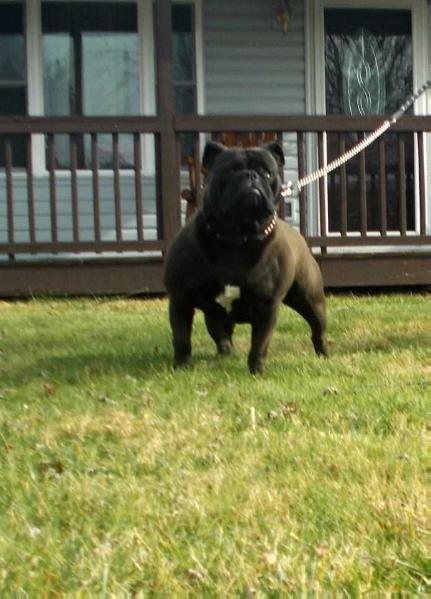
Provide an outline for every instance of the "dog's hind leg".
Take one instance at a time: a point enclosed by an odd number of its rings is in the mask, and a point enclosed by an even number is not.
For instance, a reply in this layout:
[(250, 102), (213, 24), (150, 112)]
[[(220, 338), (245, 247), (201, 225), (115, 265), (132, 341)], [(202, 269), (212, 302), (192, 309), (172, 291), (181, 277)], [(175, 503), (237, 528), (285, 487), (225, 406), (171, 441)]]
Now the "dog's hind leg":
[(214, 314), (207, 312), (205, 314), (205, 321), (207, 329), (211, 337), (214, 341), (217, 347), (217, 350), (220, 355), (229, 355), (233, 350), (232, 339), (234, 324), (226, 315)]
[(170, 297), (169, 306), (169, 314), (173, 337), (174, 359), (174, 368), (187, 367), (191, 361), (191, 336), (194, 311), (194, 305), (183, 296), (176, 296), (174, 295)]
[(326, 328), (326, 317), (325, 298), (323, 289), (314, 295), (310, 295), (295, 282), (283, 302), (300, 314), (307, 322), (311, 328), (312, 340), (315, 351), (318, 355), (328, 356), (325, 332)]

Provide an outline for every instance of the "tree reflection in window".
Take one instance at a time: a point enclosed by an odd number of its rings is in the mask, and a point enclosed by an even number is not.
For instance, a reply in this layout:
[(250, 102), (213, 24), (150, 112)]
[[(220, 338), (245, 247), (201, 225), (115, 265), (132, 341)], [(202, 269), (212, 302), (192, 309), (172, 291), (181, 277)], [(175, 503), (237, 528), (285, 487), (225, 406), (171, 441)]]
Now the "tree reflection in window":
[[(364, 114), (391, 113), (397, 110), (404, 101), (412, 92), (413, 81), (412, 64), (411, 13), (405, 10), (374, 10), (326, 9), (325, 17), (326, 106), (329, 114)], [(358, 106), (356, 100), (352, 102), (355, 89), (350, 84), (357, 78), (357, 93), (369, 99)]]
[[(45, 114), (50, 116), (91, 115), (107, 116), (139, 114), (139, 59), (136, 4), (131, 2), (114, 3), (110, 2), (50, 2), (42, 3)], [(99, 168), (112, 168), (113, 162), (111, 135), (98, 135)], [(56, 164), (58, 168), (70, 168), (70, 142), (68, 136), (57, 135), (56, 140)], [(131, 168), (133, 164), (133, 140), (131, 135), (119, 135), (120, 168)], [(91, 143), (88, 135), (78, 138), (78, 163), (81, 168), (91, 168)]]
[[(191, 114), (195, 113), (197, 109), (196, 102), (196, 80), (195, 57), (194, 30), (194, 15), (193, 4), (189, 3), (183, 4), (172, 4), (173, 59), (173, 74), (175, 94), (175, 109), (178, 114)], [(188, 134), (181, 134), (180, 138), (182, 159), (193, 154), (193, 133)]]
[[(23, 8), (22, 4), (0, 3), (0, 115), (25, 115), (27, 111), (27, 81), (25, 48), (23, 30)], [(12, 158), (14, 167), (22, 167), (26, 165), (26, 155), (25, 140), (22, 135), (14, 135), (11, 139)], [(5, 157), (3, 139), (0, 140), (0, 166), (5, 167)]]
[[(413, 70), (411, 10), (348, 9), (325, 9), (325, 64), (326, 108), (328, 114), (345, 114), (351, 116), (364, 116), (376, 114), (393, 114), (413, 91)], [(389, 131), (384, 137), (386, 150), (385, 186), (386, 190), (387, 212), (386, 216), (388, 230), (400, 230), (400, 174), (397, 135)], [(380, 214), (380, 177), (378, 145), (374, 144), (365, 151), (366, 168), (367, 230), (378, 231), (381, 225)], [(358, 231), (361, 225), (360, 204), (360, 166), (358, 157), (346, 163), (347, 189), (347, 231)], [(406, 135), (404, 139), (405, 149), (405, 174), (407, 227), (410, 231), (415, 227), (414, 164), (413, 135)], [(340, 171), (336, 170), (328, 176), (328, 226), (330, 232), (338, 232), (341, 228), (341, 184)], [(340, 154), (338, 135), (328, 134), (327, 139), (328, 161)], [(344, 144), (348, 147), (353, 145), (360, 139), (356, 133), (346, 133)]]

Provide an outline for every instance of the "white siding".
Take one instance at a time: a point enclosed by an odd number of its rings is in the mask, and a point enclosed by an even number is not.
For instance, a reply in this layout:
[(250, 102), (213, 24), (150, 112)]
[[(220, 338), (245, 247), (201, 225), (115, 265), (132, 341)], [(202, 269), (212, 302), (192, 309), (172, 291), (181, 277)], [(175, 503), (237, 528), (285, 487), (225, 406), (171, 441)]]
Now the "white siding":
[(276, 21), (277, 2), (265, 0), (204, 0), (205, 98), (206, 113), (229, 114), (303, 114), (305, 110), (304, 10), (302, 0), (291, 1), (292, 11), (292, 19), (287, 36), (282, 32), (280, 24)]
[[(290, 3), (292, 10), (289, 32), (285, 35), (276, 19), (278, 2), (265, 0), (204, 0), (205, 110), (207, 114), (263, 114), (284, 115), (305, 113), (305, 51), (304, 28), (304, 0), (294, 0)], [(284, 146), (286, 159), (285, 180), (297, 179), (297, 161), (295, 135), (284, 135)], [(294, 199), (291, 208), (287, 207), (287, 214), (292, 213), (291, 222), (297, 223), (299, 219), (298, 205)]]
[[(57, 232), (59, 241), (69, 242), (73, 241), (72, 199), (70, 174), (57, 174), (56, 181)], [(34, 177), (34, 204), (37, 242), (51, 242), (51, 213), (49, 195), (49, 181), (47, 176)], [(95, 239), (92, 183), (91, 174), (78, 174), (79, 233), (81, 241), (91, 241)], [(16, 242), (30, 242), (28, 203), (27, 196), (27, 179), (25, 174), (13, 174), (14, 212), (14, 234)], [(115, 241), (115, 207), (113, 178), (112, 174), (100, 175), (99, 181), (101, 236), (103, 241)], [(122, 232), (124, 240), (137, 240), (136, 217), (135, 188), (134, 175), (121, 174), (121, 196)], [(146, 239), (156, 239), (156, 228), (155, 185), (154, 178), (143, 178), (142, 183), (143, 189), (144, 235)], [(0, 175), (0, 242), (7, 242), (7, 207), (5, 177)]]

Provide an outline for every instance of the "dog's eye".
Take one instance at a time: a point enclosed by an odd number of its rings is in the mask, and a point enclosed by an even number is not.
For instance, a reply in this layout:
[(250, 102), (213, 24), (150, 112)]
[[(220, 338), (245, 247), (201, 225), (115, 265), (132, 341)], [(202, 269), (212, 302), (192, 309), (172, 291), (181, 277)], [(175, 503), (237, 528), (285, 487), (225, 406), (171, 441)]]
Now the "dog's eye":
[(264, 178), (268, 180), (270, 180), (272, 175), (271, 175), (270, 171), (269, 171), (265, 169), (261, 169), (259, 174)]

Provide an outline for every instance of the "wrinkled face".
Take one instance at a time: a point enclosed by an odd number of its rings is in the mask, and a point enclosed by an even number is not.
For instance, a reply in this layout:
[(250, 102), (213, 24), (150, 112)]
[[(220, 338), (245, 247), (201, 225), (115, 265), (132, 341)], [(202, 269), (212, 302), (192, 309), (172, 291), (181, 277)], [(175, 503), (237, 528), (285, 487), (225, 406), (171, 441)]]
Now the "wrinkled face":
[(249, 149), (221, 150), (211, 163), (209, 180), (204, 202), (204, 214), (213, 224), (218, 232), (228, 235), (251, 235), (259, 232), (264, 224), (271, 218), (275, 211), (280, 191), (281, 183), (279, 173), (279, 165), (271, 152), (263, 148), (253, 148)]

